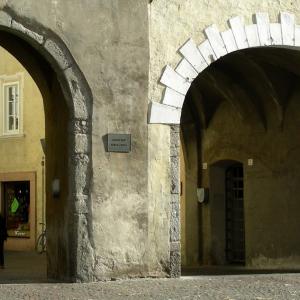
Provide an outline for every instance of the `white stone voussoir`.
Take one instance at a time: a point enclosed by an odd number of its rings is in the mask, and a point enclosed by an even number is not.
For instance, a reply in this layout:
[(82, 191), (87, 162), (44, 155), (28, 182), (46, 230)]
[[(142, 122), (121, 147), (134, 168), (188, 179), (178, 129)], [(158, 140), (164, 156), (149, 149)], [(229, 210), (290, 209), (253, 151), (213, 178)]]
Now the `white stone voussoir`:
[(155, 102), (151, 102), (150, 111), (150, 118), (149, 122), (153, 124), (180, 124), (181, 109), (166, 105)]
[(208, 66), (198, 49), (196, 44), (195, 43), (192, 39), (189, 39), (179, 50), (179, 51), (188, 62), (193, 66), (196, 71), (201, 72)]
[(190, 86), (190, 81), (186, 78), (185, 78), (180, 75), (169, 66), (166, 66), (165, 70), (164, 71), (160, 80), (161, 83), (166, 86), (184, 95), (186, 95), (187, 92)]
[(166, 88), (165, 91), (162, 102), (163, 104), (179, 108), (182, 108), (185, 98), (185, 96), (169, 88)]
[(198, 75), (198, 73), (193, 67), (186, 59), (182, 59), (176, 68), (175, 71), (184, 78), (188, 81), (190, 82), (194, 80)]
[(164, 70), (160, 81), (166, 88), (162, 98), (161, 103), (153, 102), (149, 109), (149, 123), (174, 124), (180, 124), (180, 116), (182, 107), (187, 93), (193, 80), (212, 63), (221, 57), (235, 51), (248, 48), (256, 47), (279, 46), (300, 46), (300, 26), (296, 24), (294, 14), (287, 12), (280, 12), (280, 23), (270, 23), (269, 13), (264, 12), (256, 12), (255, 17), (256, 23), (245, 26), (243, 16), (236, 16), (229, 19), (230, 28), (221, 33), (215, 24), (203, 29), (207, 38), (198, 46), (191, 38), (181, 46), (178, 51), (183, 57), (177, 66), (175, 70), (168, 66)]

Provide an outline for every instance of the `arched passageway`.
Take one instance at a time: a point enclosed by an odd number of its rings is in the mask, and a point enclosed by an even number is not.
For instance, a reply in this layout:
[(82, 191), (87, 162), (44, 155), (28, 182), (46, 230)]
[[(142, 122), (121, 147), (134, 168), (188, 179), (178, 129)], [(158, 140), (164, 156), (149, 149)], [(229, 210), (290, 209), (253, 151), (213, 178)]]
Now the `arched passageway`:
[(29, 23), (11, 11), (5, 12), (0, 10), (0, 45), (13, 55), (28, 71), (38, 87), (43, 99), (45, 114), (45, 144), (46, 168), (46, 212), (47, 234), (47, 277), (71, 281), (78, 280), (86, 281), (91, 280), (93, 263), (93, 252), (91, 222), (91, 209), (89, 199), (89, 188), (91, 173), (91, 128), (92, 102), (90, 90), (83, 76), (67, 48), (59, 37), (39, 24)]
[[(181, 142), (182, 146), (181, 165), (181, 181), (185, 183), (180, 205), (185, 208), (181, 217), (183, 224), (181, 233), (183, 266), (220, 265), (237, 264), (256, 269), (287, 269), (300, 270), (300, 241), (295, 234), (300, 225), (299, 216), (300, 203), (297, 190), (300, 177), (299, 139), (300, 101), (299, 78), (300, 54), (298, 50), (275, 48), (255, 48), (235, 52), (225, 56), (212, 64), (194, 80), (189, 90), (182, 110), (181, 125)], [(234, 160), (242, 164), (232, 163)]]
[[(256, 199), (258, 190), (264, 197), (263, 201), (259, 202), (261, 209), (251, 207), (252, 214), (256, 213), (259, 220), (267, 216), (258, 214), (269, 210), (270, 198), (275, 197), (292, 186), (293, 193), (297, 194), (295, 176), (298, 157), (295, 155), (297, 147), (297, 126), (299, 118), (293, 115), (298, 109), (295, 101), (297, 90), (300, 36), (300, 27), (295, 24), (295, 16), (287, 12), (280, 12), (277, 23), (271, 23), (269, 14), (260, 12), (253, 15), (253, 24), (246, 25), (242, 16), (231, 17), (228, 21), (229, 28), (221, 33), (215, 24), (203, 29), (207, 39), (197, 45), (191, 38), (177, 50), (183, 58), (174, 69), (168, 65), (163, 69), (160, 83), (165, 86), (161, 103), (152, 101), (149, 107), (149, 123), (171, 125), (170, 130), (170, 204), (171, 211), (170, 230), (170, 274), (175, 277), (180, 275), (180, 261), (185, 265), (212, 264), (211, 244), (211, 226), (208, 199), (209, 190), (204, 188), (209, 185), (209, 166), (219, 160), (238, 160), (244, 164), (245, 196), (245, 214), (247, 209), (247, 193), (252, 190)], [(286, 218), (293, 221), (289, 222), (289, 234), (280, 237), (281, 245), (268, 236), (269, 246), (276, 250), (265, 255), (263, 249), (250, 250), (246, 240), (245, 256), (246, 265), (260, 266), (275, 265), (281, 260), (277, 257), (285, 257), (280, 265), (287, 268), (299, 261), (298, 248), (298, 240), (291, 236), (292, 230), (297, 230), (298, 222), (295, 217), (289, 218), (295, 211), (296, 200), (285, 202), (286, 197), (281, 197), (277, 206), (271, 205), (270, 215), (279, 215), (279, 211), (284, 208)], [(251, 177), (258, 179), (262, 186), (249, 189), (247, 178), (253, 165), (259, 172), (253, 172)], [(278, 223), (268, 217), (266, 223), (270, 231), (280, 232)], [(256, 232), (265, 233), (269, 231), (256, 224), (254, 236), (259, 236)], [(189, 228), (194, 228), (198, 234), (193, 235), (193, 243), (188, 245), (189, 238), (192, 234)], [(193, 201), (184, 201), (183, 192), (191, 197)], [(246, 239), (249, 218), (245, 217)], [(181, 177), (179, 181), (178, 167), (180, 158)], [(192, 211), (186, 223), (187, 217), (183, 211)], [(180, 213), (182, 219), (181, 236), (179, 223)], [(276, 176), (282, 180), (281, 184), (273, 180)], [(198, 205), (197, 198), (208, 205)], [(182, 150), (178, 146), (180, 138), (183, 145)], [(272, 184), (262, 177), (272, 179)], [(280, 165), (285, 165), (286, 173)]]

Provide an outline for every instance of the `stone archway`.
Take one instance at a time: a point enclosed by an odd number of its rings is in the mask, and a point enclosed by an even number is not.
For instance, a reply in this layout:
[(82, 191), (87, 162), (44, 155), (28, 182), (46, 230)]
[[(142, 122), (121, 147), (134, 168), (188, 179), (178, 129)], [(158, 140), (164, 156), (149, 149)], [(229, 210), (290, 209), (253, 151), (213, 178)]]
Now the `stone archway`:
[(190, 38), (178, 51), (183, 57), (174, 71), (168, 64), (164, 70), (160, 79), (160, 83), (166, 87), (161, 103), (152, 101), (149, 111), (149, 123), (162, 124), (180, 124), (181, 109), (190, 86), (194, 79), (212, 63), (223, 56), (236, 51), (249, 48), (271, 46), (300, 47), (300, 26), (295, 24), (295, 15), (283, 11), (280, 15), (280, 23), (270, 23), (268, 13), (255, 13), (256, 24), (253, 24), (245, 26), (242, 17), (238, 16), (229, 19), (230, 29), (220, 33), (216, 25), (214, 24), (206, 28), (204, 32), (208, 39), (198, 45)]
[(181, 47), (177, 50), (183, 58), (174, 70), (168, 64), (165, 68), (160, 79), (160, 83), (166, 87), (160, 104), (154, 101), (150, 103), (148, 114), (148, 122), (151, 124), (165, 124), (172, 125), (170, 129), (170, 176), (171, 180), (170, 184), (171, 200), (170, 241), (170, 273), (172, 277), (180, 276), (180, 218), (179, 195), (180, 191), (179, 168), (179, 127), (181, 116), (182, 108), (188, 92), (192, 83), (200, 73), (204, 71), (211, 63), (228, 54), (240, 50), (250, 48), (269, 47), (267, 46), (288, 48), (300, 46), (300, 26), (295, 24), (295, 15), (283, 11), (280, 15), (280, 23), (270, 23), (268, 13), (255, 13), (256, 23), (245, 26), (242, 17), (237, 16), (229, 19), (230, 29), (220, 33), (216, 25), (212, 25), (204, 30), (207, 39), (198, 46), (191, 38)]
[(92, 126), (91, 122), (92, 116), (92, 96), (88, 85), (84, 77), (68, 49), (62, 40), (54, 33), (40, 24), (17, 15), (8, 8), (4, 8), (0, 13), (0, 30), (11, 37), (22, 40), (34, 53), (38, 53), (56, 76), (65, 100), (68, 112), (67, 128), (65, 128), (68, 136), (67, 153), (68, 160), (67, 164), (68, 172), (68, 192), (66, 201), (67, 205), (65, 214), (69, 215), (61, 222), (67, 240), (60, 241), (68, 251), (68, 255), (65, 259), (62, 273), (54, 275), (58, 278), (74, 281), (92, 281), (94, 260), (91, 224), (90, 183), (92, 174), (91, 167), (92, 158), (91, 153), (92, 133), (91, 135)]

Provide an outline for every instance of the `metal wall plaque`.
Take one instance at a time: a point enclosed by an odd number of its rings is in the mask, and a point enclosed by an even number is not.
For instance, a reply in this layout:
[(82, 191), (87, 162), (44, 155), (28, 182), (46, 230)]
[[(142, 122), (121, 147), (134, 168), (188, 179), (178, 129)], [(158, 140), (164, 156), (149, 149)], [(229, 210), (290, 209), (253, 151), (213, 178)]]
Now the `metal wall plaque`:
[(127, 153), (131, 151), (131, 135), (129, 134), (108, 134), (108, 152), (120, 152)]

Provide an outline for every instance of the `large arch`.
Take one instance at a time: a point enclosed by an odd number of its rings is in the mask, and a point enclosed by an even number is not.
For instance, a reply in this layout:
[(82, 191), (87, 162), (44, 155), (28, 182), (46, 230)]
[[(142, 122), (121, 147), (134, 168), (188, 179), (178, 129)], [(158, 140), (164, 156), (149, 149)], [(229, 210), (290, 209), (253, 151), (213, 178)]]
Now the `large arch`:
[(204, 30), (207, 39), (198, 45), (190, 38), (178, 51), (183, 57), (174, 70), (168, 64), (163, 71), (160, 82), (165, 88), (164, 94), (160, 103), (152, 101), (149, 110), (149, 124), (180, 124), (181, 110), (187, 93), (194, 79), (212, 63), (223, 56), (236, 51), (249, 48), (274, 46), (289, 47), (300, 47), (300, 26), (295, 24), (295, 17), (292, 13), (280, 12), (280, 23), (270, 23), (269, 17), (268, 13), (256, 13), (254, 16), (257, 23), (245, 26), (242, 17), (238, 16), (229, 19), (230, 29), (220, 33), (215, 23)]
[[(66, 108), (68, 118), (63, 123), (57, 122), (53, 135), (53, 146), (55, 142), (55, 136), (60, 136), (60, 131), (69, 138), (60, 146), (65, 147), (67, 155), (65, 164), (67, 177), (66, 182), (60, 184), (66, 186), (65, 205), (61, 219), (54, 231), (58, 228), (66, 239), (62, 240), (57, 239), (51, 247), (52, 236), (48, 234), (49, 242), (49, 252), (55, 256), (56, 266), (52, 266), (48, 270), (49, 276), (70, 281), (91, 281), (93, 277), (94, 254), (92, 238), (90, 191), (90, 184), (92, 173), (91, 165), (92, 161), (91, 149), (92, 139), (92, 95), (86, 80), (64, 42), (53, 32), (34, 21), (18, 15), (6, 6), (0, 13), (0, 44), (15, 56), (27, 69), (41, 90), (45, 101), (50, 101), (48, 96), (51, 92), (46, 82), (52, 72), (55, 77), (51, 85), (58, 85), (61, 92), (54, 96), (63, 100), (61, 107), (57, 105), (52, 107), (54, 113), (60, 116), (60, 109)], [(49, 191), (53, 178), (48, 178)], [(44, 102), (47, 119), (47, 106)], [(64, 123), (66, 128), (61, 127)], [(23, 56), (19, 53), (23, 51)]]
[(230, 53), (249, 48), (263, 48), (268, 47), (291, 48), (295, 48), (300, 46), (300, 26), (295, 23), (295, 16), (287, 12), (282, 12), (279, 16), (280, 23), (270, 23), (270, 21), (268, 13), (257, 13), (254, 15), (255, 23), (245, 26), (244, 22), (242, 17), (238, 16), (232, 18), (228, 21), (230, 28), (224, 32), (220, 33), (216, 25), (212, 25), (204, 30), (207, 39), (198, 45), (190, 38), (178, 51), (182, 57), (175, 70), (167, 65), (164, 69), (161, 77), (159, 81), (165, 88), (162, 98), (161, 103), (154, 101), (150, 102), (148, 113), (148, 124), (164, 124), (171, 125), (170, 130), (170, 162), (171, 166), (170, 171), (171, 214), (170, 227), (170, 273), (172, 277), (180, 276), (181, 271), (180, 252), (180, 213), (179, 196), (180, 190), (179, 167), (179, 146), (180, 142), (179, 131), (179, 127), (183, 105), (192, 84), (199, 74), (220, 58)]

